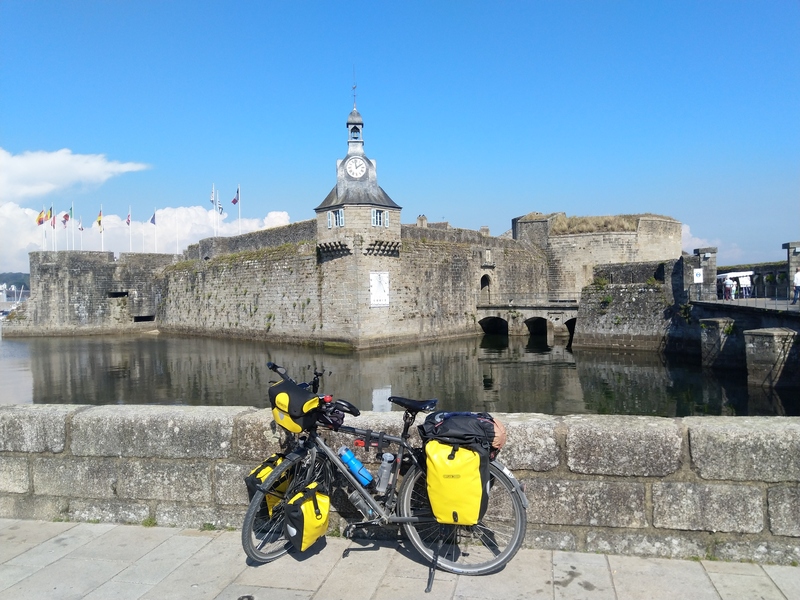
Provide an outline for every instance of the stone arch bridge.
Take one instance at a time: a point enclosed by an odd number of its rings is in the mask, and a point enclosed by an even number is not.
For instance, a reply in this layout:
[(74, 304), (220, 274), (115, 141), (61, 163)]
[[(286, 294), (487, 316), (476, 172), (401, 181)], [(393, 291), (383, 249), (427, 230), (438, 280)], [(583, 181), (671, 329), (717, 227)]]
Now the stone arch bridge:
[(476, 309), (478, 321), (485, 333), (490, 334), (523, 335), (543, 335), (547, 337), (547, 344), (552, 345), (554, 337), (568, 337), (571, 342), (575, 327), (579, 304), (579, 295), (543, 294), (510, 297), (500, 300), (483, 298), (478, 303)]

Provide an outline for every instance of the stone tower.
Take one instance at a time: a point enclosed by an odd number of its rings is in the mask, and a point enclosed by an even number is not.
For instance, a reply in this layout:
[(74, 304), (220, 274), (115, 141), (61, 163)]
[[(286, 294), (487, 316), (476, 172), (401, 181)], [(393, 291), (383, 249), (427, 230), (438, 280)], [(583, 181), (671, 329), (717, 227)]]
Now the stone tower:
[(401, 243), (401, 209), (378, 184), (376, 162), (365, 155), (363, 136), (363, 120), (355, 105), (347, 118), (348, 148), (345, 158), (337, 160), (337, 183), (320, 205), (315, 208), (317, 227), (317, 256), (321, 271), (325, 295), (323, 323), (335, 324), (344, 334), (344, 341), (363, 341), (366, 336), (384, 337), (391, 331), (393, 287), (391, 282), (399, 280), (399, 262)]

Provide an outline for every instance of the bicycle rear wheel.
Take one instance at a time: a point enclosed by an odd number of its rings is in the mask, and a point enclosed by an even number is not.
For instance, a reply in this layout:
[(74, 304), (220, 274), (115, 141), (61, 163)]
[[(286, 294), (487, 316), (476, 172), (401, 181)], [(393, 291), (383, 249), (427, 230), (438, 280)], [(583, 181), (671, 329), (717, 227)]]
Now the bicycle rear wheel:
[(415, 467), (411, 468), (405, 476), (399, 495), (399, 508), (401, 516), (422, 518), (424, 522), (404, 524), (404, 528), (413, 546), (429, 561), (433, 560), (434, 553), (441, 537), (442, 543), (438, 558), (438, 568), (457, 574), (482, 575), (498, 571), (513, 558), (523, 542), (527, 525), (525, 508), (511, 480), (496, 466), (490, 463), (490, 491), (488, 507), (483, 518), (475, 526), (444, 525), (435, 521), (428, 497), (425, 471)]
[(272, 472), (253, 496), (244, 519), (242, 530), (242, 546), (247, 556), (255, 562), (264, 563), (272, 561), (287, 553), (292, 547), (284, 535), (285, 509), (286, 503), (301, 486), (316, 480), (324, 491), (330, 488), (329, 466), (321, 456), (317, 455), (313, 468), (313, 472), (309, 474), (308, 456), (289, 454)]

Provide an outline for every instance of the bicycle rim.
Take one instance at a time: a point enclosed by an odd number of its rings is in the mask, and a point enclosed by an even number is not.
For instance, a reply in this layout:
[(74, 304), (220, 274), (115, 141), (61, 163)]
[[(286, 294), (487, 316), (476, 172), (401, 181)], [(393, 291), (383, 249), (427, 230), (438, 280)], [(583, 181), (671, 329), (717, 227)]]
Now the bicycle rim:
[[(498, 571), (513, 558), (523, 541), (526, 528), (526, 517), (524, 507), (509, 478), (496, 465), (490, 464), (491, 489), (487, 511), (479, 523), (473, 526), (443, 525), (434, 521), (403, 525), (412, 544), (427, 561), (432, 561), (441, 536), (442, 541), (437, 564), (443, 570), (458, 574), (481, 575)], [(400, 494), (400, 510), (402, 515), (432, 519), (433, 515), (428, 498), (425, 472), (415, 468), (407, 473)]]
[(255, 562), (263, 563), (273, 561), (286, 553), (293, 548), (284, 535), (285, 513), (285, 505), (304, 481), (316, 481), (322, 485), (321, 489), (329, 489), (330, 478), (327, 463), (318, 455), (310, 478), (306, 477), (308, 467), (303, 464), (305, 456), (299, 456), (284, 460), (267, 478), (261, 490), (255, 492), (244, 519), (242, 530), (242, 545), (247, 556)]

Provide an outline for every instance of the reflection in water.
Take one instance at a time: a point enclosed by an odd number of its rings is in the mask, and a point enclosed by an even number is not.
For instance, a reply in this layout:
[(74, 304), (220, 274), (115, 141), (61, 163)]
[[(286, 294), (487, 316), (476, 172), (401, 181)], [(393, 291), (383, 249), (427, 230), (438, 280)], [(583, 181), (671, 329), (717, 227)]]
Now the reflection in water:
[(267, 406), (266, 389), (277, 376), (266, 368), (267, 360), (283, 365), (300, 378), (309, 378), (313, 367), (325, 371), (322, 391), (348, 400), (365, 410), (390, 410), (386, 397), (393, 394), (414, 398), (439, 398), (442, 409), (506, 412), (633, 414), (672, 416), (715, 414), (798, 414), (798, 402), (773, 391), (749, 390), (742, 371), (718, 373), (652, 353), (621, 353), (591, 350), (570, 351), (562, 346), (547, 346), (544, 336), (521, 337), (491, 336), (444, 341), (422, 345), (364, 351), (357, 353), (328, 353), (321, 349), (240, 340), (144, 335), (138, 336), (0, 340), (0, 380), (4, 402), (95, 404), (162, 404)]

